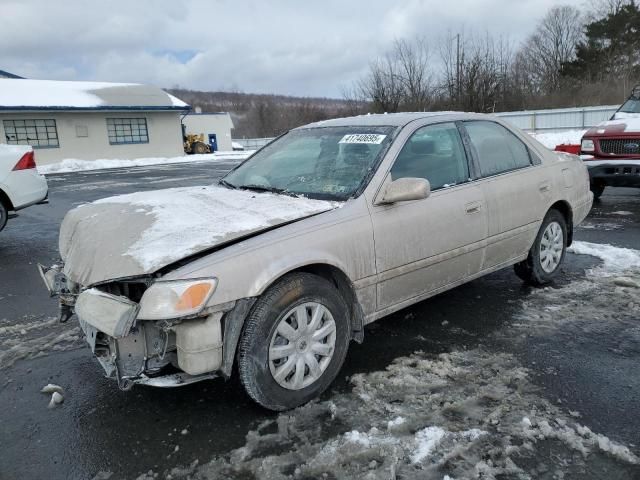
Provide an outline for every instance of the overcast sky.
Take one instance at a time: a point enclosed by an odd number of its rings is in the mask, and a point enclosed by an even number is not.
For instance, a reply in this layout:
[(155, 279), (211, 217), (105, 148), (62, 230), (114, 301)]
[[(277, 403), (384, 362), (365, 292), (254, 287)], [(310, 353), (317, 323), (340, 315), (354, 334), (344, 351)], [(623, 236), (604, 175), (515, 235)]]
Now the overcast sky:
[(218, 0), (0, 0), (0, 69), (31, 78), (151, 83), (163, 87), (177, 86), (203, 90), (227, 90), (232, 88), (247, 92), (340, 97), (341, 86), (349, 84), (365, 72), (369, 61), (387, 50), (395, 38), (411, 38), (420, 34), (433, 41), (459, 30), (502, 33), (516, 46), (532, 31), (536, 23), (551, 6), (559, 4), (583, 5), (584, 0), (379, 0), (352, 1)]

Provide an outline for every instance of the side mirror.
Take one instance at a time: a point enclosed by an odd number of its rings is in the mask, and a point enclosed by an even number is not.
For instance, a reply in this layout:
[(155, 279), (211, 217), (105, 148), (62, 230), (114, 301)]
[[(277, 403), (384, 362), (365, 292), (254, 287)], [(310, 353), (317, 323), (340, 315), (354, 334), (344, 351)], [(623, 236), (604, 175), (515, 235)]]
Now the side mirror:
[(419, 200), (427, 198), (430, 194), (430, 185), (428, 180), (421, 178), (401, 178), (391, 182), (387, 185), (380, 203), (383, 204), (390, 204), (405, 201)]

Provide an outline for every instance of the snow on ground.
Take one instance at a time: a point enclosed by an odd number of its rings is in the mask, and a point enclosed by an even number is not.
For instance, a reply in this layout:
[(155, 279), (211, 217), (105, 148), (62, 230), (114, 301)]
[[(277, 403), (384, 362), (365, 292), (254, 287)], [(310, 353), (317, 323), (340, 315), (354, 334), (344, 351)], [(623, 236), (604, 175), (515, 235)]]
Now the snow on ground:
[(612, 275), (628, 269), (640, 268), (640, 251), (632, 249), (617, 247), (606, 244), (599, 244), (587, 242), (575, 241), (567, 250), (572, 253), (590, 255), (601, 259), (604, 263), (601, 268), (596, 269), (599, 273), (607, 275)]
[(587, 130), (582, 129), (580, 130), (571, 130), (559, 132), (530, 133), (530, 135), (548, 148), (553, 150), (558, 145), (566, 144), (567, 145), (573, 144), (574, 145), (580, 144), (582, 137)]
[(130, 159), (100, 159), (94, 160), (66, 159), (58, 163), (37, 166), (39, 173), (44, 174), (66, 173), (70, 172), (98, 170), (113, 168), (121, 168), (168, 164), (200, 162), (209, 161), (240, 161), (249, 157), (255, 151), (231, 151), (227, 152), (218, 152), (210, 154), (194, 155), (188, 155), (176, 157), (161, 157)]
[(57, 318), (51, 317), (43, 320), (35, 317), (26, 317), (12, 322), (7, 319), (0, 319), (0, 365), (0, 369), (7, 368), (20, 359), (29, 359), (47, 355), (54, 351), (62, 351), (77, 348), (84, 344), (81, 331), (76, 322), (70, 322), (63, 325), (59, 324)]
[[(314, 402), (266, 421), (248, 433), (245, 445), (207, 463), (193, 465), (167, 472), (173, 478), (215, 479), (219, 478), (304, 479), (308, 478), (349, 479), (427, 479), (508, 478), (531, 479), (547, 474), (546, 478), (578, 478), (582, 472), (607, 470), (611, 478), (630, 477), (629, 472), (637, 471), (638, 458), (628, 448), (592, 431), (543, 398), (529, 380), (529, 374), (512, 355), (489, 353), (480, 348), (435, 356), (420, 352), (396, 360), (383, 371), (352, 376), (350, 392), (332, 395), (330, 400)], [(406, 420), (389, 427), (389, 422), (400, 416)], [(145, 473), (138, 480), (153, 478)]]

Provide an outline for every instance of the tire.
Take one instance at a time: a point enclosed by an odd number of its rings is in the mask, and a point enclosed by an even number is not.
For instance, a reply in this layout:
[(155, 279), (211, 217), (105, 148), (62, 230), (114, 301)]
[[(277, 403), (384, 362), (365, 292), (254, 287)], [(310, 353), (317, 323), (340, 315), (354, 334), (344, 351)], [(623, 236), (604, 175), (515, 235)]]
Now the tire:
[(6, 207), (2, 201), (0, 199), (0, 231), (2, 231), (6, 225), (8, 218), (8, 211)]
[(603, 193), (605, 188), (605, 185), (599, 184), (590, 184), (590, 189), (594, 196), (594, 199), (599, 199)]
[[(302, 272), (288, 275), (267, 290), (257, 301), (245, 322), (237, 353), (238, 368), (242, 385), (253, 400), (267, 409), (281, 411), (297, 407), (318, 396), (328, 388), (339, 372), (346, 357), (351, 331), (347, 305), (341, 295), (331, 283), (319, 276)], [(302, 336), (297, 337), (290, 332), (298, 333), (297, 317), (303, 314), (309, 327), (317, 310), (317, 329), (312, 326), (311, 331), (321, 336), (326, 332), (331, 332), (331, 325), (335, 325), (335, 332), (316, 340), (306, 334), (305, 329), (301, 329)], [(311, 363), (306, 363), (310, 356), (316, 359), (312, 373)], [(292, 342), (281, 333), (281, 329), (293, 338)], [(320, 348), (325, 355), (315, 354)], [(293, 330), (282, 327), (283, 322)], [(284, 356), (285, 349), (292, 355)]]
[[(514, 269), (517, 276), (527, 283), (536, 286), (542, 286), (550, 283), (559, 271), (566, 254), (567, 242), (567, 226), (565, 218), (559, 211), (553, 209), (548, 212), (543, 221), (534, 243), (529, 252), (527, 259), (514, 265)], [(545, 241), (551, 244), (553, 253), (548, 256), (543, 255), (541, 246)], [(563, 237), (557, 241), (553, 249), (553, 239), (558, 237), (553, 233), (558, 232), (557, 226)], [(552, 257), (552, 261), (546, 262), (544, 261)], [(550, 227), (553, 223), (557, 227)]]
[(205, 143), (201, 142), (194, 142), (192, 146), (192, 152), (195, 154), (204, 154), (209, 153), (209, 148)]

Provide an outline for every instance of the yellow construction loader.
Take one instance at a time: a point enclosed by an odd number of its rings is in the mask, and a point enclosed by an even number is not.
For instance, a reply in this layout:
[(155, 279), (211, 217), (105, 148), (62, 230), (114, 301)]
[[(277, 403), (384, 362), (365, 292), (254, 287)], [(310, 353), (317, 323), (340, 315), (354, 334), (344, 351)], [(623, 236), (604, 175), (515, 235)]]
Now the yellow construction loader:
[(211, 153), (211, 148), (209, 144), (205, 143), (204, 138), (204, 134), (186, 134), (186, 129), (184, 123), (182, 126), (183, 134), (183, 141), (184, 149), (185, 153), (190, 154), (202, 154)]

